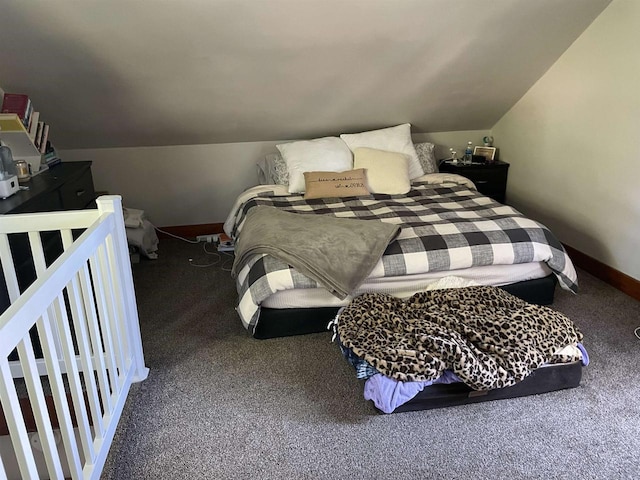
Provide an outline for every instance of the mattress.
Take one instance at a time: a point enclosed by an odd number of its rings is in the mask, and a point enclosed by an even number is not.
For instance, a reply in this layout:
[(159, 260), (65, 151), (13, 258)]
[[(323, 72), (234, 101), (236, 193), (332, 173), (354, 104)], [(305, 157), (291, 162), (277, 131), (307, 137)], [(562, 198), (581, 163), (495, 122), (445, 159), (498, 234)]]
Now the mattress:
[(523, 264), (503, 265), (492, 265), (480, 267), (473, 267), (462, 270), (429, 272), (413, 275), (368, 279), (352, 294), (341, 300), (336, 297), (323, 288), (302, 288), (277, 291), (262, 302), (262, 307), (274, 309), (337, 307), (345, 306), (356, 296), (366, 292), (387, 293), (399, 298), (407, 298), (419, 291), (423, 291), (437, 280), (450, 276), (482, 285), (501, 286), (536, 279), (545, 278), (552, 273), (548, 266), (542, 262), (532, 262)]
[[(261, 339), (323, 332), (327, 330), (327, 324), (334, 318), (341, 307), (336, 306), (332, 307), (298, 308), (274, 308), (262, 307), (260, 315), (260, 319), (253, 333), (254, 338)], [(556, 276), (552, 274), (542, 278), (528, 280), (498, 287), (530, 303), (541, 305), (552, 305), (557, 283)]]

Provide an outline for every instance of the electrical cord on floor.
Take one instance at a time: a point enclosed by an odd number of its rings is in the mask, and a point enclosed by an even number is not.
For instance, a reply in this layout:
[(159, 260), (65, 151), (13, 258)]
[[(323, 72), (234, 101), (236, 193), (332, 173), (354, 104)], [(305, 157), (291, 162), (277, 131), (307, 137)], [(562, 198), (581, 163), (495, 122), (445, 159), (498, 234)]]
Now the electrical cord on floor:
[[(197, 264), (193, 263), (193, 259), (189, 258), (189, 262), (191, 266), (201, 268), (205, 268), (218, 265), (220, 264), (220, 269), (224, 271), (231, 272), (234, 258), (234, 255), (228, 252), (212, 252), (207, 249), (207, 243), (203, 243), (203, 248), (204, 252), (208, 255), (213, 255), (217, 257), (217, 258), (214, 262), (206, 264)], [(228, 257), (223, 260), (224, 257)]]
[(211, 252), (206, 248), (207, 244), (206, 242), (203, 246), (204, 251), (209, 255), (215, 255), (220, 259), (215, 263), (211, 264), (212, 266), (216, 264), (225, 257), (228, 257), (224, 261), (220, 266), (221, 270), (231, 272), (234, 259), (234, 255), (229, 252), (225, 251), (217, 252)]
[(234, 255), (228, 252), (221, 252), (223, 255), (228, 257), (228, 258), (221, 266), (221, 270), (229, 272), (231, 272), (234, 259)]
[(155, 230), (162, 233), (170, 236), (188, 243), (195, 244), (200, 243), (199, 241), (195, 240), (191, 240), (171, 233), (154, 226)]
[(205, 247), (207, 247), (207, 243), (203, 243), (203, 248), (204, 252), (208, 255), (213, 255), (217, 257), (217, 258), (214, 262), (206, 264), (197, 264), (193, 263), (193, 259), (189, 257), (189, 264), (194, 267), (203, 268), (205, 268), (217, 265), (221, 262), (222, 258), (220, 254), (217, 252), (211, 252)]
[(635, 336), (640, 339), (640, 327), (637, 327), (634, 331)]
[[(193, 259), (189, 258), (189, 264), (194, 267), (205, 268), (217, 265), (222, 261), (223, 255), (229, 258), (222, 263), (220, 268), (224, 271), (231, 272), (234, 256), (227, 252), (212, 252), (207, 249), (208, 242), (203, 243), (203, 251), (208, 255), (214, 255), (218, 258), (214, 262), (206, 264), (199, 264), (193, 263)], [(171, 233), (154, 226), (155, 230), (159, 232), (191, 244), (197, 244), (202, 242), (185, 238)]]

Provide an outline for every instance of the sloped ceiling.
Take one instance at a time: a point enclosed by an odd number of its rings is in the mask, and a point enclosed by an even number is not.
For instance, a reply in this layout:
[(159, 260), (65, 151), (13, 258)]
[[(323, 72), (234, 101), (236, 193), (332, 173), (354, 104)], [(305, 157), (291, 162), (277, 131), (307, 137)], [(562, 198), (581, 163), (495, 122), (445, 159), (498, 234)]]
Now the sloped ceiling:
[(2, 2), (0, 13), (0, 86), (7, 92), (28, 93), (44, 119), (51, 125), (51, 135), (58, 149), (201, 144), (306, 138), (412, 122), (414, 133), (491, 128), (602, 11), (611, 0), (164, 0), (40, 1)]

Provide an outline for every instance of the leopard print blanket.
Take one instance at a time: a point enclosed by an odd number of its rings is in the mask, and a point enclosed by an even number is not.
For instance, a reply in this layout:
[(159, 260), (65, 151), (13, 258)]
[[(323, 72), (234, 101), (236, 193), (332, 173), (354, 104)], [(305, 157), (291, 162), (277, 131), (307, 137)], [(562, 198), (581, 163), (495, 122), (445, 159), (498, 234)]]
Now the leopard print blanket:
[(574, 345), (582, 339), (582, 335), (568, 317), (547, 307), (530, 304), (496, 287), (473, 286), (420, 292), (404, 301), (385, 294), (364, 294), (353, 299), (337, 317), (337, 332), (343, 345), (377, 369), (380, 373), (401, 381), (416, 381), (435, 380), (447, 369), (452, 371), (465, 383), (475, 390), (487, 390), (514, 385), (544, 363), (577, 361), (581, 358), (551, 356), (566, 345)]

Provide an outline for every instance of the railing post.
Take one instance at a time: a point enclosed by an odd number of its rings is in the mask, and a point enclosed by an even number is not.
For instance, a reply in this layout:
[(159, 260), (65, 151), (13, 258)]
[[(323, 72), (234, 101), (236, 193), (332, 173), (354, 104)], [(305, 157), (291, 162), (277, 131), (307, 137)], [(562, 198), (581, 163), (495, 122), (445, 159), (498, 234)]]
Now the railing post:
[(115, 221), (115, 230), (112, 235), (115, 252), (114, 253), (122, 289), (126, 327), (129, 345), (135, 370), (133, 381), (140, 382), (148, 376), (149, 369), (145, 366), (138, 315), (135, 293), (124, 222), (121, 197), (117, 195), (100, 196), (96, 201), (99, 213), (113, 213)]

